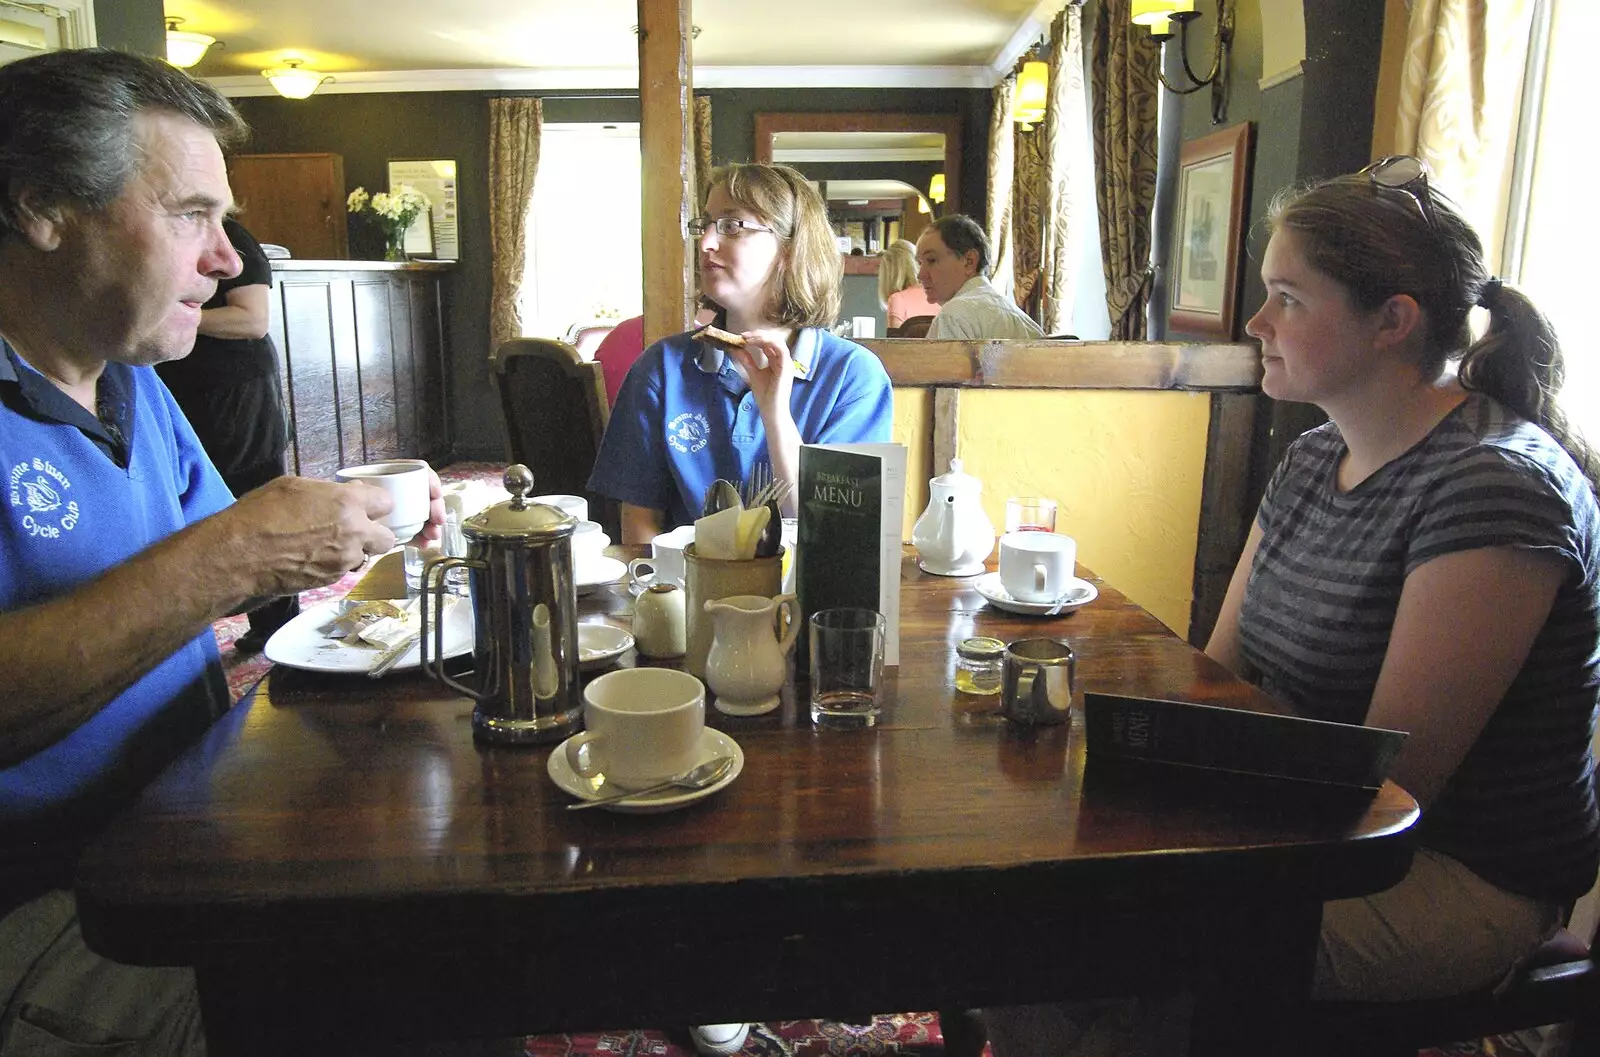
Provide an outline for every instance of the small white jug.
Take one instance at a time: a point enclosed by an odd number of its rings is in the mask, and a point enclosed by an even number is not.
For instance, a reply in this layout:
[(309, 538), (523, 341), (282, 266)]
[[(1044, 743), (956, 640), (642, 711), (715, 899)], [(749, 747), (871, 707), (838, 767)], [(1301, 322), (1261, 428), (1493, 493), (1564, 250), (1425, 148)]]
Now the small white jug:
[(799, 629), (797, 599), (792, 593), (769, 598), (758, 595), (738, 595), (706, 601), (704, 608), (714, 621), (713, 640), (706, 664), (706, 681), (716, 696), (715, 706), (726, 714), (744, 716), (763, 714), (779, 707), (781, 690), (787, 678), (787, 657), (794, 645)]

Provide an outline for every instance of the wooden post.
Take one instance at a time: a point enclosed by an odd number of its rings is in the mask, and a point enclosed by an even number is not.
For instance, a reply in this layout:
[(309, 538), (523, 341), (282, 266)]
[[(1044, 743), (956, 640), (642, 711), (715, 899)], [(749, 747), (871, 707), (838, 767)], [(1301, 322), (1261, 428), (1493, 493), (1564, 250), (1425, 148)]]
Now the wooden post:
[(637, 0), (638, 22), (642, 172), (642, 256), (644, 279), (644, 344), (687, 329), (693, 285), (693, 248), (683, 227), (697, 209), (692, 143), (691, 0)]

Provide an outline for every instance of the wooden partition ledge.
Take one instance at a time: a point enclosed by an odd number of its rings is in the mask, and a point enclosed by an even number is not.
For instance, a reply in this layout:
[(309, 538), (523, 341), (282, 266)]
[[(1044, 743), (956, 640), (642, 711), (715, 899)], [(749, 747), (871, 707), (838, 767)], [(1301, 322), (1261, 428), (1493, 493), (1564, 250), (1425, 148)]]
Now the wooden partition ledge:
[(1227, 344), (1128, 342), (1032, 341), (939, 341), (884, 338), (859, 342), (879, 356), (895, 386), (927, 388), (972, 387), (1050, 389), (1142, 389), (1212, 391), (1250, 391), (1258, 388), (1261, 374), (1259, 349), (1252, 343)]

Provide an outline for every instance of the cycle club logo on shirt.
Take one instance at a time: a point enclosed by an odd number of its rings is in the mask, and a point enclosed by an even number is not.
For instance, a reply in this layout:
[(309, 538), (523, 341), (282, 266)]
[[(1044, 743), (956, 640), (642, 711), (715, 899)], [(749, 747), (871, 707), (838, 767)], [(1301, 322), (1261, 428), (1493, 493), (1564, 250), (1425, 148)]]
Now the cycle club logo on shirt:
[(709, 443), (710, 433), (710, 422), (702, 412), (684, 412), (671, 419), (667, 427), (667, 439), (671, 446), (680, 453), (691, 454), (699, 452)]
[(17, 464), (10, 469), (7, 480), (9, 504), (28, 535), (40, 538), (54, 539), (75, 528), (80, 516), (79, 503), (67, 497), (71, 487), (69, 478), (48, 461), (37, 457)]

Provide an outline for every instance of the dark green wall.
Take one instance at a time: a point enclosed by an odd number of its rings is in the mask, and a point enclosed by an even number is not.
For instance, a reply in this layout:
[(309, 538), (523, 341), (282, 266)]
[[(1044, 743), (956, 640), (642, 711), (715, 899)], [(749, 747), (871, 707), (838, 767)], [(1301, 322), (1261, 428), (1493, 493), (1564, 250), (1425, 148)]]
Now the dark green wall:
[[(487, 196), (487, 92), (322, 94), (300, 102), (265, 96), (235, 100), (254, 132), (247, 153), (333, 152), (343, 156), (347, 185), (372, 190), (386, 187), (386, 162), (392, 158), (454, 158), (458, 164), (462, 256), (450, 282), (450, 302), (446, 311), (452, 368), (449, 375), (452, 449), (456, 458), (502, 459), (506, 451), (499, 408), (487, 363), (487, 321), (490, 283)], [(890, 111), (962, 114), (967, 129), (962, 196), (964, 208), (981, 218), (986, 164), (989, 92), (981, 90), (861, 90), (708, 90), (713, 109), (713, 155), (719, 162), (753, 157), (754, 113), (767, 110)], [(543, 119), (548, 122), (638, 121), (638, 100), (627, 94), (546, 93)], [(352, 226), (351, 256), (377, 258), (381, 250), (365, 227)]]
[(102, 47), (115, 48), (158, 56), (165, 55), (164, 33), (165, 29), (163, 0), (101, 0), (95, 6), (95, 26), (97, 43)]

